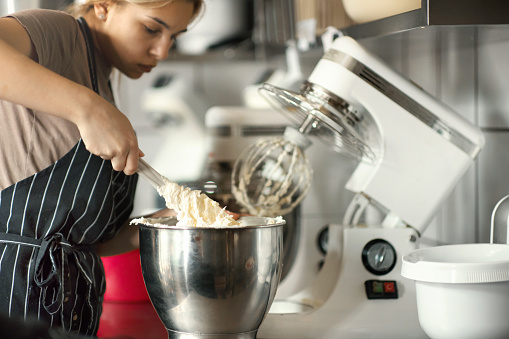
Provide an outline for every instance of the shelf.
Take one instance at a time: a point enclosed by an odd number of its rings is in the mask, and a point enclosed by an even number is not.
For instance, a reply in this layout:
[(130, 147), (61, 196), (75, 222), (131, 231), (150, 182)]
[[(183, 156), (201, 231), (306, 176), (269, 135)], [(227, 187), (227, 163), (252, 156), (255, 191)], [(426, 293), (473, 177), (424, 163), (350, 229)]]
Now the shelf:
[(505, 0), (422, 0), (421, 8), (416, 10), (396, 15), (386, 18), (367, 23), (355, 25), (341, 29), (343, 33), (357, 39), (373, 38), (402, 32), (420, 28), (451, 26), (474, 27), (505, 25), (509, 25), (509, 1)]
[[(422, 0), (420, 9), (414, 10), (371, 22), (340, 28), (343, 33), (357, 40), (384, 41), (383, 37), (398, 39), (402, 38), (419, 39), (423, 41), (429, 41), (435, 39), (437, 34), (444, 32), (454, 32), (460, 41), (464, 40), (468, 41), (474, 30), (499, 30), (504, 34), (497, 34), (497, 39), (509, 40), (509, 35), (504, 32), (509, 30), (509, 0)], [(284, 54), (284, 46), (275, 47), (262, 44), (257, 45), (250, 38), (239, 43), (215, 48), (202, 55), (180, 55), (174, 52), (168, 60), (195, 61), (217, 61), (221, 62), (266, 60)]]

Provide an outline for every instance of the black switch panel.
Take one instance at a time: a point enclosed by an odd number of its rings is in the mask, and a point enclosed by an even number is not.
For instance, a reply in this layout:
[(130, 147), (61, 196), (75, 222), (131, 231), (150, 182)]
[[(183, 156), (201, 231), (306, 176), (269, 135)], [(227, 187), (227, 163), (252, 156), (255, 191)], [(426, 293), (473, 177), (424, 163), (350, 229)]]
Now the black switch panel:
[(397, 282), (390, 280), (368, 280), (364, 282), (366, 293), (368, 299), (397, 299), (398, 295)]

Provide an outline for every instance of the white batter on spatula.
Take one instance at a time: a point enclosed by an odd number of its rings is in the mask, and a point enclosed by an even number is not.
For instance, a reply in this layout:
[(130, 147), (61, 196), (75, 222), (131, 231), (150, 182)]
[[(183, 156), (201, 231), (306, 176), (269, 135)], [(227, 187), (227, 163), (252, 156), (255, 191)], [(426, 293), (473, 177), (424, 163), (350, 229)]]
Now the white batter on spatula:
[(228, 214), (225, 209), (220, 207), (219, 203), (211, 199), (206, 195), (197, 190), (192, 190), (186, 187), (177, 184), (165, 179), (166, 184), (157, 189), (158, 192), (165, 200), (167, 207), (176, 211), (178, 221), (177, 226), (219, 227), (230, 226), (238, 226), (241, 224), (235, 220), (232, 215)]

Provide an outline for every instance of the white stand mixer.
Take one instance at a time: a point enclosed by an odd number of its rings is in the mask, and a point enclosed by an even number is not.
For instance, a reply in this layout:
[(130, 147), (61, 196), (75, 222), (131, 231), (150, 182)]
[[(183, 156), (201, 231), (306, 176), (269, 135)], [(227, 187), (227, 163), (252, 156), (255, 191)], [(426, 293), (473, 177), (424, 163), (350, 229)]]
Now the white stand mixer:
[[(416, 248), (418, 239), (442, 203), (474, 161), (484, 144), (484, 139), (480, 130), (411, 82), (392, 70), (349, 37), (340, 37), (334, 41), (331, 48), (321, 59), (298, 94), (266, 84), (261, 90), (276, 106), (285, 108), (285, 112), (303, 134), (317, 137), (340, 152), (349, 154), (359, 160), (359, 164), (346, 185), (347, 189), (357, 194), (346, 212), (343, 225), (329, 225), (328, 250), (324, 266), (315, 281), (308, 287), (285, 300), (276, 300), (258, 332), (258, 339), (283, 338), (427, 338), (418, 322), (414, 282), (400, 276), (402, 256)], [(362, 217), (368, 206), (373, 206), (385, 216), (377, 225), (362, 225)]]

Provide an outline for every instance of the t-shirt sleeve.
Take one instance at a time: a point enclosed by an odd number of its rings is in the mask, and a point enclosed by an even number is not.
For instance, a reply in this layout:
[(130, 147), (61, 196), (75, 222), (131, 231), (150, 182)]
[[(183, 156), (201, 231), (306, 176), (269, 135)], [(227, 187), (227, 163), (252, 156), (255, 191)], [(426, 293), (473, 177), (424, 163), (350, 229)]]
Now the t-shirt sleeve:
[(38, 9), (26, 10), (10, 15), (18, 20), (27, 31), (35, 48), (38, 58), (40, 64), (62, 75), (70, 66), (73, 60), (73, 56), (79, 42), (78, 38), (79, 28), (76, 20), (70, 15), (61, 11)]

